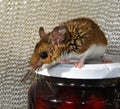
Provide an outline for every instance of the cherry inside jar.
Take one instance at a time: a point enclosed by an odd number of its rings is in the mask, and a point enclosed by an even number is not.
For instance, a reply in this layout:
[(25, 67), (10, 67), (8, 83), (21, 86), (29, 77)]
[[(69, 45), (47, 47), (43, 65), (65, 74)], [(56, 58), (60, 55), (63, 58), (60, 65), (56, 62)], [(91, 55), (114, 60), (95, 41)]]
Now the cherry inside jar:
[(40, 75), (40, 77), (30, 88), (28, 94), (28, 108), (31, 109), (120, 109), (120, 78), (102, 79), (70, 79), (55, 77), (51, 77)]

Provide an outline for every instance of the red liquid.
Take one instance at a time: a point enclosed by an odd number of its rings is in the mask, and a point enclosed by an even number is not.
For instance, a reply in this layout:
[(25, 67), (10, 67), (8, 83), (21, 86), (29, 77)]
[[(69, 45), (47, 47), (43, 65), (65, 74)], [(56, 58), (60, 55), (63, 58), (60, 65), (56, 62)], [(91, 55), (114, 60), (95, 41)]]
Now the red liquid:
[[(117, 82), (111, 79), (112, 82), (106, 81), (109, 83), (103, 82), (103, 86), (100, 84), (102, 84), (98, 79), (98, 84), (96, 84), (96, 80), (94, 85), (94, 81), (90, 83), (88, 80), (88, 82), (81, 80), (84, 83), (73, 81), (75, 80), (69, 80), (69, 81), (65, 79), (65, 80), (62, 79), (58, 80), (58, 79), (42, 77), (38, 81), (33, 84), (29, 90), (28, 97), (28, 99), (29, 109), (120, 109), (120, 81), (118, 79)], [(81, 84), (79, 87), (78, 84)], [(113, 85), (114, 83), (114, 87)], [(107, 85), (108, 84), (108, 87)]]

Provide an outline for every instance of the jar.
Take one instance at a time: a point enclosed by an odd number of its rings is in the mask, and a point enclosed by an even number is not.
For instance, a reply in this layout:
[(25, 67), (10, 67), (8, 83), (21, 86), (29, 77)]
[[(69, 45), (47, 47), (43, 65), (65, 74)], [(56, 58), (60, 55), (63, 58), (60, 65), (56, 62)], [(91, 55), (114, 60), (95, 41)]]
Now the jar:
[[(85, 78), (69, 77), (61, 76), (58, 72), (62, 72), (63, 65), (59, 65), (59, 71), (56, 66), (55, 68), (57, 72), (56, 71), (56, 75), (58, 73), (58, 76), (54, 75), (54, 71), (54, 69), (52, 69), (53, 72), (50, 74), (53, 74), (48, 76), (44, 71), (44, 74), (38, 74), (40, 75), (36, 82), (33, 83), (28, 92), (28, 99), (29, 109), (120, 109), (120, 77), (116, 76), (110, 76), (103, 78), (104, 77), (100, 78), (95, 77), (93, 78)], [(120, 74), (120, 69), (116, 71), (114, 67), (113, 73), (116, 74)], [(68, 75), (70, 72), (71, 66), (67, 66), (67, 68), (64, 64), (65, 68), (65, 69), (70, 68), (68, 72), (67, 71)], [(106, 73), (102, 66), (101, 69)], [(95, 67), (94, 64), (92, 67), (96, 68)], [(90, 68), (88, 71), (91, 72)], [(75, 72), (74, 72), (75, 74), (77, 73)], [(98, 73), (100, 72), (95, 72)]]

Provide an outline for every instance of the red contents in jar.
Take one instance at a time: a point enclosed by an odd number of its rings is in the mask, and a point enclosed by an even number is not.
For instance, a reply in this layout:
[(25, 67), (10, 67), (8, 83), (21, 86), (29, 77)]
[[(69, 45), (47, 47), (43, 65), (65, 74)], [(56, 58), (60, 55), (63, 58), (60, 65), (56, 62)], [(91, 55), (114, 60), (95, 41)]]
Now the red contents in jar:
[(35, 109), (49, 109), (46, 103), (40, 98), (38, 98), (37, 100), (36, 98), (35, 105)]
[(86, 102), (85, 108), (83, 109), (106, 109), (106, 106), (105, 99), (101, 97), (97, 97), (93, 95), (91, 96), (90, 96)]
[[(119, 95), (120, 91), (118, 86), (110, 87), (106, 87), (102, 88), (97, 86), (98, 87), (92, 87), (93, 83), (93, 81), (92, 80), (91, 87), (83, 86), (85, 87), (81, 87), (77, 86), (82, 83), (81, 82), (75, 83), (75, 85), (69, 86), (67, 79), (66, 81), (67, 81), (65, 85), (63, 83), (63, 86), (54, 83), (57, 81), (52, 82), (50, 81), (51, 82), (45, 81), (47, 80), (43, 78), (39, 80), (34, 84), (30, 87), (28, 94), (28, 98), (29, 108), (27, 109), (118, 109), (120, 108)], [(89, 86), (89, 84), (88, 84), (90, 80), (89, 81), (85, 80), (87, 81), (82, 81)], [(105, 84), (107, 82), (105, 81), (104, 81)], [(87, 83), (84, 82), (88, 81), (87, 82)], [(103, 80), (101, 81), (103, 82)], [(74, 81), (72, 82), (74, 83)], [(67, 83), (67, 87), (66, 85)], [(96, 81), (95, 82), (96, 84)], [(100, 81), (99, 82), (100, 84)], [(70, 83), (71, 85), (71, 82)]]
[(66, 97), (66, 99), (59, 105), (57, 109), (81, 109), (81, 105), (79, 100), (75, 97), (69, 96), (70, 97)]

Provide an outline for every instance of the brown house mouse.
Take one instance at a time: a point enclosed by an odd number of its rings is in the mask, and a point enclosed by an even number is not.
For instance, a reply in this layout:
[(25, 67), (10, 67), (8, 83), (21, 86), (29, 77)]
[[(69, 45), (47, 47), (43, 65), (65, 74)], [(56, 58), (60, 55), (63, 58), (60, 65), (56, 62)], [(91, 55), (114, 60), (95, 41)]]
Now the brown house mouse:
[(85, 18), (78, 18), (65, 22), (61, 23), (60, 25), (55, 27), (52, 31), (46, 34), (43, 27), (40, 27), (39, 32), (40, 37), (40, 41), (36, 44), (34, 51), (34, 52), (32, 55), (30, 62), (31, 71), (34, 71), (38, 69), (41, 70), (45, 68), (47, 68), (57, 63), (68, 62), (73, 58), (78, 60), (78, 62), (74, 62), (76, 68), (77, 67), (79, 68), (83, 66), (84, 62), (87, 58), (97, 58), (103, 56), (103, 55), (106, 51), (107, 47), (107, 40), (104, 34), (97, 24), (93, 21), (91, 19)]

